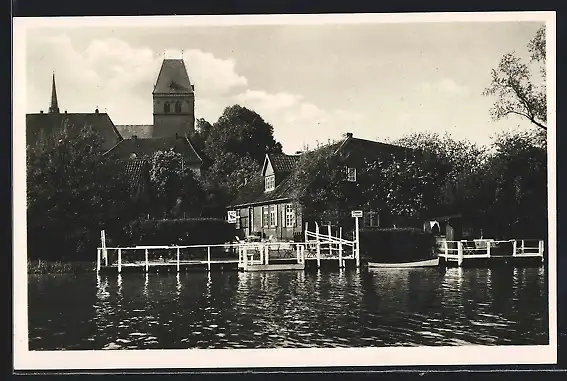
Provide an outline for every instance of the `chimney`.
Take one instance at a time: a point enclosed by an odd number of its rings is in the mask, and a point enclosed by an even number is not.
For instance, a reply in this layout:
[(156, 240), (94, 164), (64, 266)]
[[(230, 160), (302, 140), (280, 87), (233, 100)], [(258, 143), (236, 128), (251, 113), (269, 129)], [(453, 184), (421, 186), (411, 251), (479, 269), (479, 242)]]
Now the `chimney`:
[(67, 114), (67, 110), (65, 110), (64, 113)]
[(95, 114), (99, 114), (99, 111), (98, 106), (95, 110)]
[(45, 112), (42, 110), (40, 110), (40, 114), (43, 114)]
[(304, 152), (302, 151), (296, 151), (295, 153), (296, 155), (300, 155)]
[(353, 137), (353, 133), (349, 132), (346, 133), (346, 138), (349, 139), (347, 138), (352, 138)]

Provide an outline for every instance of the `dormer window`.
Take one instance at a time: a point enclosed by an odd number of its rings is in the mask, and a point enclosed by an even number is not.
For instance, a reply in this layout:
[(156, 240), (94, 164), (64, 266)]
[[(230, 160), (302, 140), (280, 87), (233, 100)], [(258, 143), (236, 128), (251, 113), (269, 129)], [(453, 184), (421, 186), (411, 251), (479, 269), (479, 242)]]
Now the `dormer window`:
[(175, 113), (181, 113), (181, 103), (178, 101), (176, 101), (175, 104)]
[(350, 182), (356, 182), (357, 173), (356, 172), (356, 168), (347, 167), (347, 181)]
[(275, 189), (275, 177), (274, 175), (270, 175), (265, 177), (265, 192), (272, 191)]
[(170, 111), (170, 106), (169, 102), (165, 102), (164, 107), (164, 113), (169, 113)]

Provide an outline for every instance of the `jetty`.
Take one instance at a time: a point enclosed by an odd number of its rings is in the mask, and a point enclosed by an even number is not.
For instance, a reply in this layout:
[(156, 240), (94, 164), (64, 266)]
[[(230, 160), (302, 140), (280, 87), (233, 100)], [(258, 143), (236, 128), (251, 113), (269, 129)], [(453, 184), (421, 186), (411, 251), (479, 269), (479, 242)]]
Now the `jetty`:
[(204, 245), (179, 245), (161, 246), (141, 245), (129, 247), (106, 247), (105, 231), (101, 231), (101, 245), (97, 250), (97, 272), (106, 271), (115, 271), (119, 273), (127, 271), (162, 272), (208, 271), (243, 271), (248, 272), (259, 271), (300, 270), (332, 266), (338, 268), (344, 268), (348, 266), (361, 266), (360, 253), (357, 234), (355, 240), (349, 240), (342, 237), (342, 228), (337, 236), (332, 236), (330, 225), (326, 234), (322, 233), (318, 224), (315, 224), (315, 232), (305, 229), (305, 242), (282, 242), (272, 241), (250, 242), (240, 241), (231, 243)]
[(459, 267), (469, 265), (489, 265), (493, 263), (530, 264), (541, 264), (544, 260), (544, 241), (536, 239), (524, 239), (518, 240), (514, 239), (508, 240), (477, 239), (473, 240), (461, 240), (457, 241), (443, 240), (439, 242), (438, 255), (441, 261), (448, 266), (455, 265)]

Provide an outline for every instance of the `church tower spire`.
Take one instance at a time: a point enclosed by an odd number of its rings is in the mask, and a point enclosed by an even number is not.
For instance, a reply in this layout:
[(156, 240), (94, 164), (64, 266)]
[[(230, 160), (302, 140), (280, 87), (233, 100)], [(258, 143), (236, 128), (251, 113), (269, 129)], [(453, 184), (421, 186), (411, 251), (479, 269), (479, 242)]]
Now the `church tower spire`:
[(49, 113), (59, 113), (59, 110), (57, 97), (54, 72), (53, 74), (52, 81), (52, 88), (51, 103), (49, 109)]

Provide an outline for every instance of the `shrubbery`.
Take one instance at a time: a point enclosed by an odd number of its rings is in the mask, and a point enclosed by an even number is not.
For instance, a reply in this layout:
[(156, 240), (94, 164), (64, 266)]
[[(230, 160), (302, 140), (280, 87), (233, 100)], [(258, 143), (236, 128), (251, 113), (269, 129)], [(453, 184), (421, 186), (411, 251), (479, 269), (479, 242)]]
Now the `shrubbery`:
[(428, 258), (434, 249), (435, 245), (435, 240), (434, 236), (419, 229), (413, 228), (392, 228), (390, 229), (361, 229), (359, 233), (360, 239), (360, 246), (361, 256), (366, 257), (369, 261), (384, 262), (394, 262), (399, 261), (403, 262)]
[(232, 240), (235, 235), (234, 226), (223, 220), (217, 219), (196, 218), (194, 219), (174, 219), (152, 220), (137, 220), (129, 224), (125, 231), (130, 245), (177, 245), (220, 244)]

